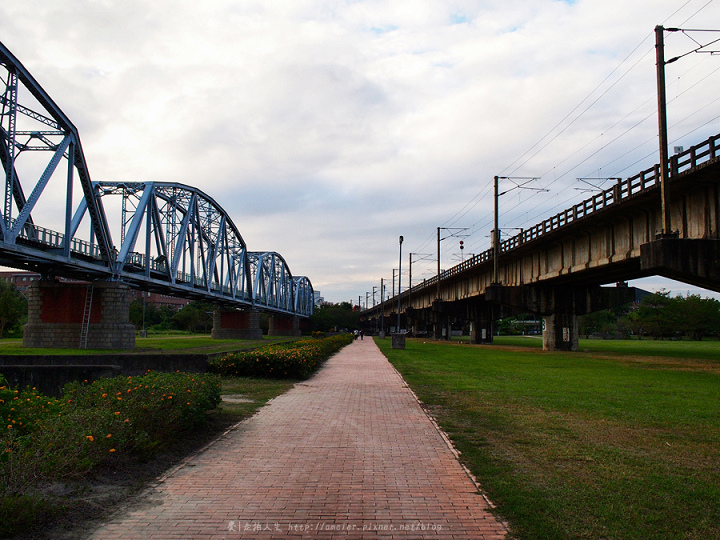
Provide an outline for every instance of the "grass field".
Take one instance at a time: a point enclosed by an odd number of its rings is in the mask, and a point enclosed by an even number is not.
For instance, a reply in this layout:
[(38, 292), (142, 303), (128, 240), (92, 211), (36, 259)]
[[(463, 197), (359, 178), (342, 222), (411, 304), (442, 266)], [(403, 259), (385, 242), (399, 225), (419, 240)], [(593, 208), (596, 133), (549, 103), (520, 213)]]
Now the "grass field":
[[(613, 355), (636, 356), (650, 356), (715, 360), (720, 362), (720, 341), (714, 340), (694, 341), (676, 340), (678, 341), (645, 339), (621, 340), (579, 339), (579, 351), (598, 353), (608, 353)], [(495, 344), (537, 348), (542, 348), (542, 339), (538, 336), (500, 336), (495, 338)]]
[(92, 355), (113, 353), (134, 354), (157, 353), (171, 352), (176, 353), (202, 353), (209, 354), (247, 350), (279, 342), (295, 339), (286, 337), (271, 337), (265, 336), (260, 340), (252, 340), (214, 339), (208, 334), (163, 334), (140, 338), (136, 338), (136, 348), (131, 350), (119, 350), (115, 351), (101, 350), (69, 349), (27, 348), (22, 347), (22, 339), (5, 339), (0, 342), (0, 355)]
[(621, 342), (582, 341), (581, 348), (596, 352), (570, 353), (548, 353), (533, 347), (518, 347), (517, 343), (540, 344), (530, 338), (500, 338), (510, 346), (479, 346), (408, 339), (406, 350), (391, 350), (389, 340), (378, 340), (378, 344), (450, 436), (466, 463), (518, 538), (611, 538), (616, 539), (677, 538), (720, 538), (720, 342)]

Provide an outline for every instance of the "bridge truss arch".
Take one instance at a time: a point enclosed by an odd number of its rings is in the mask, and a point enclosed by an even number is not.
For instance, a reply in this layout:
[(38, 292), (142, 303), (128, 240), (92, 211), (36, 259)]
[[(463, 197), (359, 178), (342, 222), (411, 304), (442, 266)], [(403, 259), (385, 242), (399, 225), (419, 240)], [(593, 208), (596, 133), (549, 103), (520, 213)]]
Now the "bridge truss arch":
[(0, 265), (37, 271), (43, 274), (90, 280), (102, 279), (123, 281), (136, 288), (218, 304), (226, 307), (248, 308), (307, 317), (313, 313), (312, 286), (307, 278), (294, 278), (283, 258), (277, 253), (250, 256), (245, 242), (229, 215), (208, 195), (193, 186), (164, 182), (95, 182), (91, 180), (77, 129), (21, 63), (0, 42), (0, 159), (5, 179), (0, 220)]

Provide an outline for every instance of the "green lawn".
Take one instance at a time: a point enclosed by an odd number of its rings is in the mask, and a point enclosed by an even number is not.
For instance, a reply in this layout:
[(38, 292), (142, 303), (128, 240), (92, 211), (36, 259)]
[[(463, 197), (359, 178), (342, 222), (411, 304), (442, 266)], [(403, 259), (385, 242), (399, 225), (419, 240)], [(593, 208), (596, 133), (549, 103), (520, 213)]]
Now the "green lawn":
[(240, 340), (226, 339), (222, 340), (214, 339), (208, 334), (164, 334), (159, 335), (152, 335), (146, 338), (136, 338), (136, 348), (129, 350), (110, 350), (60, 349), (32, 348), (23, 348), (21, 339), (5, 339), (0, 341), (0, 355), (92, 355), (114, 353), (132, 354), (173, 352), (178, 353), (203, 353), (207, 354), (239, 351), (252, 349), (257, 347), (295, 339), (286, 337), (271, 337), (265, 336), (260, 340)]
[(662, 342), (581, 341), (581, 348), (599, 352), (551, 353), (518, 345), (517, 341), (538, 346), (539, 339), (507, 338), (508, 347), (496, 346), (506, 338), (500, 338), (493, 347), (408, 339), (406, 350), (391, 350), (389, 339), (376, 341), (453, 440), (465, 460), (518, 538), (532, 539), (543, 538), (720, 538), (720, 343)]
[[(218, 409), (219, 414), (231, 418), (236, 422), (251, 416), (258, 409), (266, 404), (269, 400), (282, 394), (294, 386), (297, 381), (293, 380), (281, 380), (244, 377), (222, 377), (222, 389), (223, 401)], [(233, 402), (227, 398), (234, 396), (246, 398), (248, 401)]]

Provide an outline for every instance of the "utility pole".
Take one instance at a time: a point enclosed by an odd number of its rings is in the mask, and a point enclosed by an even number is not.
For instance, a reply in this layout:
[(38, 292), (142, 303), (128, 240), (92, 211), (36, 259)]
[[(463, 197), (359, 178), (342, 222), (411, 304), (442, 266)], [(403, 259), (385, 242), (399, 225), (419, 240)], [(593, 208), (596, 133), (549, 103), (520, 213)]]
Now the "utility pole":
[(439, 302), (440, 298), (440, 244), (441, 240), (440, 235), (440, 226), (437, 229), (437, 275), (436, 294), (436, 298)]
[(498, 189), (498, 185), (499, 177), (495, 175), (494, 180), (494, 227), (492, 235), (493, 259), (493, 273), (492, 284), (498, 284), (499, 253), (500, 252), (499, 239), (500, 236), (499, 231), (499, 219), (498, 214), (499, 206), (498, 202), (499, 198)]
[[(527, 187), (528, 183), (540, 179), (537, 177), (504, 177), (494, 176), (494, 228), (492, 236), (493, 260), (493, 271), (492, 284), (499, 285), (499, 277), (498, 272), (499, 266), (500, 246), (499, 213), (499, 197), (507, 193), (516, 189), (527, 189), (535, 191), (549, 191), (548, 189), (540, 188)], [(498, 187), (499, 179), (509, 180), (514, 186), (500, 193)], [(518, 183), (517, 180), (525, 180), (521, 183)]]
[(660, 174), (661, 180), (661, 203), (662, 225), (661, 236), (667, 236), (671, 234), (671, 228), (669, 207), (668, 202), (669, 190), (667, 185), (669, 177), (668, 164), (668, 149), (666, 88), (665, 75), (664, 40), (664, 27), (659, 25), (655, 27), (656, 47), (656, 60), (657, 84), (659, 140)]

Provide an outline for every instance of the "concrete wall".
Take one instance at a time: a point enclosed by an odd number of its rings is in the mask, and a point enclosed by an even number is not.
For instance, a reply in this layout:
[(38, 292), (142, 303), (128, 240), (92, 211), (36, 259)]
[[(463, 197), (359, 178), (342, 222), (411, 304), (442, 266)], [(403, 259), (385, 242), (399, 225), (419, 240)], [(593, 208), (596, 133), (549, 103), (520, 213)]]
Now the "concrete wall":
[(113, 377), (118, 375), (135, 376), (144, 374), (149, 370), (161, 372), (205, 372), (207, 368), (207, 356), (196, 354), (110, 354), (97, 356), (57, 355), (40, 355), (0, 356), (0, 373), (14, 386), (35, 388), (48, 395), (59, 396), (64, 385), (69, 382), (79, 380), (87, 380), (91, 382), (100, 378)]

